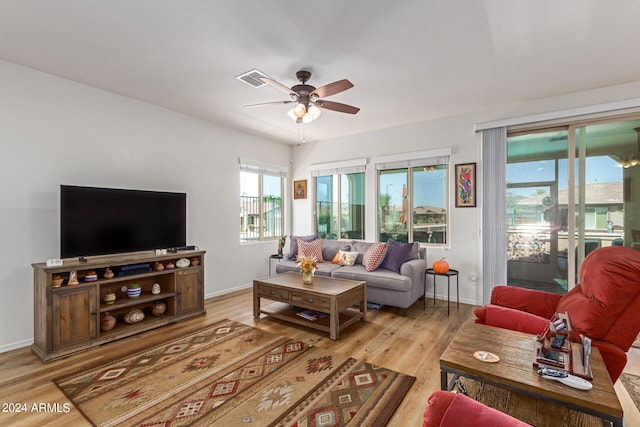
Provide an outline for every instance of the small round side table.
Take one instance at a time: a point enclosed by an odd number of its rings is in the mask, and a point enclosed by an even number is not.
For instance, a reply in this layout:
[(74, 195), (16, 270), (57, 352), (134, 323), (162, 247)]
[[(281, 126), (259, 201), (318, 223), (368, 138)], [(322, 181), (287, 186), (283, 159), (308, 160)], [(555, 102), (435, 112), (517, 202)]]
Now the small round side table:
[(424, 307), (426, 310), (426, 302), (427, 298), (426, 296), (427, 278), (428, 274), (433, 276), (433, 286), (434, 284), (433, 298), (434, 306), (436, 306), (436, 277), (439, 276), (443, 277), (447, 277), (447, 313), (449, 316), (450, 310), (450, 283), (451, 277), (456, 277), (456, 307), (459, 311), (459, 274), (458, 270), (451, 269), (446, 273), (436, 273), (431, 267), (425, 270)]
[(281, 254), (274, 254), (269, 256), (269, 276), (271, 276), (272, 260), (276, 259), (279, 263), (283, 258), (283, 255)]

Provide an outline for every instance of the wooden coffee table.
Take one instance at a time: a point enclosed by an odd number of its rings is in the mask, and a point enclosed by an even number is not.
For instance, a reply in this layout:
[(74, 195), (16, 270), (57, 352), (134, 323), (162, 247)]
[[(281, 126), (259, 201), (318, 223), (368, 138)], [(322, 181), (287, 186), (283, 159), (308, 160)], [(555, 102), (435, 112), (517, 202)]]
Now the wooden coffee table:
[[(332, 278), (321, 276), (315, 276), (312, 285), (303, 285), (301, 273), (288, 272), (279, 275), (253, 280), (253, 313), (255, 318), (259, 318), (261, 313), (296, 324), (327, 332), (332, 340), (337, 340), (340, 331), (355, 322), (361, 320), (366, 321), (366, 282)], [(327, 313), (326, 317), (311, 321), (299, 316), (300, 309), (314, 310), (320, 312)], [(261, 307), (261, 298), (275, 301), (268, 305)], [(355, 309), (356, 304), (359, 308)]]
[[(613, 426), (622, 426), (623, 410), (598, 349), (593, 347), (590, 361), (594, 378), (592, 390), (584, 391), (575, 389), (554, 381), (541, 378), (533, 367), (535, 336), (529, 334), (492, 327), (474, 323), (466, 323), (459, 331), (440, 358), (441, 388), (444, 390), (453, 388), (453, 381), (459, 376), (490, 384), (547, 402), (596, 416), (611, 422)], [(495, 364), (478, 360), (472, 355), (477, 351), (486, 351), (498, 355), (501, 360)], [(453, 374), (451, 381), (448, 374)]]

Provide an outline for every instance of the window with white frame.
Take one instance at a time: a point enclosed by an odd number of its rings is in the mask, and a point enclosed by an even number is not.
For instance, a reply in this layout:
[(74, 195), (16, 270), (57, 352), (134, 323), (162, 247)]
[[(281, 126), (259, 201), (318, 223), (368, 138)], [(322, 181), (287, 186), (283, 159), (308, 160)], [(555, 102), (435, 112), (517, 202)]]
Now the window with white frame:
[(316, 233), (319, 237), (335, 239), (354, 239), (359, 240), (364, 239), (365, 225), (365, 171), (366, 159), (359, 159), (349, 161), (318, 165), (312, 165), (312, 175), (315, 179), (315, 225)]
[(280, 238), (284, 232), (283, 196), (286, 171), (285, 167), (266, 165), (240, 159), (240, 243), (252, 242), (266, 240), (275, 240)]
[(449, 241), (449, 168), (450, 150), (436, 150), (427, 152), (409, 153), (376, 159), (376, 168), (378, 172), (378, 222), (377, 226), (379, 241), (384, 242), (390, 238), (402, 242), (419, 242), (427, 245), (446, 246)]

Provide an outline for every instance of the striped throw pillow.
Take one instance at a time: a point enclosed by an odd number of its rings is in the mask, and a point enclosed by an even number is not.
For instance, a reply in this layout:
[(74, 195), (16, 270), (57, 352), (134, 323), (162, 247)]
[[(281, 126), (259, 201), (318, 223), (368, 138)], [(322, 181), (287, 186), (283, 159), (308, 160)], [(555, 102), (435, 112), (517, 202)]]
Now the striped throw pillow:
[(317, 239), (310, 242), (307, 242), (299, 238), (296, 238), (298, 247), (298, 256), (310, 256), (316, 258), (317, 262), (321, 263), (323, 262), (322, 249), (322, 244), (324, 239)]
[(377, 269), (381, 264), (385, 257), (387, 253), (387, 242), (383, 243), (375, 243), (370, 246), (364, 253), (362, 263), (367, 271), (373, 271)]

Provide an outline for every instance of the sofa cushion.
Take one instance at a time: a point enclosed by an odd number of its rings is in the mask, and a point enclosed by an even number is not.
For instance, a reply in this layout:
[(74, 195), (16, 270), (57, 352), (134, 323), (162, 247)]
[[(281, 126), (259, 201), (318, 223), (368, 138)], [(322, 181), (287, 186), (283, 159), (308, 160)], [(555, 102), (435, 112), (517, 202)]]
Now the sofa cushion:
[(393, 271), (399, 273), (401, 265), (408, 260), (409, 254), (414, 247), (414, 243), (400, 243), (390, 238), (387, 242), (387, 253), (380, 266), (381, 268)]
[(371, 245), (364, 254), (362, 263), (366, 270), (370, 272), (376, 270), (380, 266), (384, 259), (387, 253), (387, 242), (383, 243), (376, 243)]
[(299, 238), (303, 240), (308, 242), (317, 239), (317, 235), (310, 235), (306, 236), (291, 236), (290, 241), (290, 251), (287, 257), (287, 259), (291, 260), (295, 260), (298, 255), (298, 251), (297, 238)]
[(332, 263), (342, 265), (354, 265), (359, 252), (351, 252), (339, 250), (335, 257), (332, 259)]
[(367, 287), (373, 287), (403, 292), (410, 292), (412, 288), (412, 281), (411, 277), (403, 275), (384, 269), (378, 269), (371, 272), (367, 271), (363, 265), (357, 264), (351, 266), (342, 266), (332, 272), (332, 277), (352, 280), (363, 281), (367, 281)]
[(350, 251), (350, 245), (348, 242), (336, 240), (328, 239), (324, 239), (322, 247), (322, 251), (323, 259), (327, 261), (331, 261), (336, 255), (340, 250), (345, 251)]
[(315, 258), (318, 263), (322, 263), (323, 261), (322, 248), (324, 239), (317, 239), (309, 242), (305, 241), (300, 238), (297, 238), (298, 252), (298, 257), (311, 257)]
[(354, 251), (359, 253), (359, 254), (356, 260), (356, 264), (362, 264), (363, 260), (364, 253), (368, 250), (367, 249), (373, 245), (373, 243), (365, 242), (351, 242), (350, 247), (351, 245), (351, 251)]

